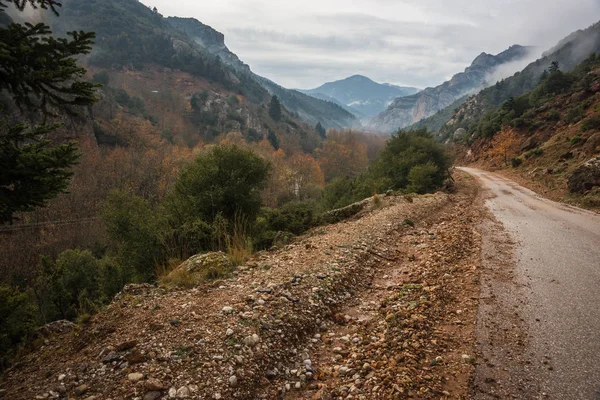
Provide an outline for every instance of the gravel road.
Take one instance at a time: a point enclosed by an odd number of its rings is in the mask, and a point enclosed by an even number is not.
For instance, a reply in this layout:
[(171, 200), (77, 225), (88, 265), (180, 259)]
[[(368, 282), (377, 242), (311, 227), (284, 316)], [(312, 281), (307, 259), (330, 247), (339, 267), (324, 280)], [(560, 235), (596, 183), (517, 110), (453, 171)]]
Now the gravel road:
[[(509, 314), (518, 315), (527, 339), (518, 344), (524, 347), (520, 356), (508, 349), (509, 356), (495, 357), (493, 351), (484, 349), (485, 363), (498, 371), (494, 377), (490, 377), (490, 369), (478, 368), (473, 382), (484, 382), (475, 398), (522, 398), (600, 400), (600, 215), (543, 199), (533, 192), (499, 175), (471, 168), (460, 168), (478, 179), (488, 193), (487, 206), (506, 231), (514, 245), (514, 280), (516, 297), (503, 304), (516, 308)], [(516, 357), (529, 357), (513, 363)], [(512, 360), (504, 364), (502, 358)], [(486, 377), (476, 375), (486, 373)]]

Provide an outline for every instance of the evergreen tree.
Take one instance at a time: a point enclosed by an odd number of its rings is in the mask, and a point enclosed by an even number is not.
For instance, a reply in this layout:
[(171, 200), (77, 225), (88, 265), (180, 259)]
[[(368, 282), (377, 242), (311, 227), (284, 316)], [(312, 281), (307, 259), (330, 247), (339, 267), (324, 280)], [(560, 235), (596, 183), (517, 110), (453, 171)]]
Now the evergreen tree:
[(277, 150), (279, 149), (279, 138), (276, 136), (275, 132), (270, 129), (268, 129), (267, 139), (276, 151)]
[(559, 62), (557, 61), (552, 61), (550, 66), (549, 68), (549, 72), (552, 73), (559, 71), (560, 71)]
[[(94, 88), (98, 85), (84, 80), (85, 69), (78, 66), (75, 57), (90, 52), (94, 33), (68, 32), (69, 38), (53, 38), (49, 26), (42, 23), (34, 25), (29, 23), (21, 24), (12, 23), (0, 29), (0, 90), (8, 95), (21, 113), (29, 112), (40, 118), (64, 113), (76, 116), (76, 107), (95, 103)], [(76, 163), (78, 156), (77, 147), (72, 143), (55, 145), (41, 138), (56, 129), (57, 124), (46, 124), (30, 127), (22, 123), (15, 124), (7, 121), (14, 113), (1, 103), (0, 110), (4, 115), (0, 121), (0, 223), (13, 222), (15, 212), (28, 211), (41, 206), (67, 188), (71, 175), (71, 167)], [(34, 8), (48, 9), (57, 14), (57, 9), (61, 5), (55, 0), (0, 0), (0, 14), (11, 3), (21, 12), (28, 5)]]
[(541, 83), (545, 81), (548, 78), (549, 74), (548, 70), (544, 70), (539, 79), (539, 83)]
[(315, 127), (315, 131), (322, 137), (320, 138), (326, 139), (326, 130), (319, 121)]
[(269, 114), (273, 120), (278, 121), (280, 121), (282, 117), (282, 113), (281, 104), (277, 96), (273, 95), (269, 104)]

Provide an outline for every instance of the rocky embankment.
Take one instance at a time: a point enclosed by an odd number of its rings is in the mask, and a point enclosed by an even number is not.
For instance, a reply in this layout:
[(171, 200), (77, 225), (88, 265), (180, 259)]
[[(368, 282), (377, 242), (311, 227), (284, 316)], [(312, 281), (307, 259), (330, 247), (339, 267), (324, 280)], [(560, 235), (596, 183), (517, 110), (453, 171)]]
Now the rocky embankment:
[(391, 196), (376, 198), (351, 220), (318, 228), (281, 250), (261, 253), (234, 273), (232, 278), (182, 291), (144, 285), (128, 286), (109, 307), (84, 326), (65, 334), (48, 335), (43, 345), (7, 372), (2, 380), (0, 398), (13, 400), (62, 398), (95, 400), (188, 398), (193, 399), (336, 399), (459, 398), (465, 396), (472, 365), (475, 313), (478, 296), (478, 271), (480, 240), (475, 223), (480, 217), (476, 185), (468, 178), (460, 178), (457, 193), (411, 197)]

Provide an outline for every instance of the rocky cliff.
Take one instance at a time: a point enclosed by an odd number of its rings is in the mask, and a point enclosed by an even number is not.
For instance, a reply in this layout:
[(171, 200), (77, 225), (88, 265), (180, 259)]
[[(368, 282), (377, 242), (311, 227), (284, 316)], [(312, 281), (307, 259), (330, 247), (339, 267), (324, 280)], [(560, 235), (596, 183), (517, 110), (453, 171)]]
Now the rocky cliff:
[(531, 52), (530, 48), (518, 45), (514, 45), (503, 52), (496, 55), (481, 53), (465, 71), (454, 75), (451, 79), (436, 87), (426, 89), (416, 94), (395, 99), (387, 110), (372, 119), (368, 126), (370, 129), (385, 132), (391, 132), (415, 123), (436, 113), (467, 94), (476, 92), (486, 86), (488, 78), (500, 65), (523, 59)]

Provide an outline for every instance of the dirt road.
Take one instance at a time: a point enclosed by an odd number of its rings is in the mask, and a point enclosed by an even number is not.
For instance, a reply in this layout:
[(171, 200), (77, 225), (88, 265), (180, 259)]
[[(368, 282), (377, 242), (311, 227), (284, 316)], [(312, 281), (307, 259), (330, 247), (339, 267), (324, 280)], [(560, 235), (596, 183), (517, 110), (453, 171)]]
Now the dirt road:
[[(498, 221), (504, 226), (509, 239), (502, 240), (498, 233), (491, 230), (488, 242), (513, 243), (514, 262), (496, 262), (495, 270), (488, 271), (487, 283), (482, 286), (482, 301), (478, 339), (479, 352), (482, 358), (475, 372), (473, 397), (479, 399), (498, 398), (600, 399), (600, 215), (547, 200), (509, 180), (492, 173), (470, 168), (462, 168), (480, 181), (489, 194), (486, 204)], [(503, 267), (510, 281), (492, 276)], [(493, 265), (495, 257), (492, 250), (488, 257)]]

